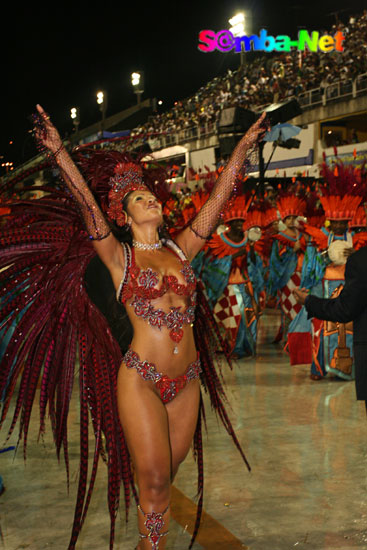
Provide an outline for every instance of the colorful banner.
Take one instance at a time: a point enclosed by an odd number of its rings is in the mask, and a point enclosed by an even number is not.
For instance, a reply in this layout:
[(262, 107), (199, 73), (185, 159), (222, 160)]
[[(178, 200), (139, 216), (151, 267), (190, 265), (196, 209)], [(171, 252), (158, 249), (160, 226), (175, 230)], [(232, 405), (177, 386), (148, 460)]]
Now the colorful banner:
[(326, 157), (326, 164), (330, 166), (334, 163), (337, 163), (341, 161), (344, 165), (349, 164), (353, 164), (357, 166), (364, 164), (362, 163), (367, 163), (367, 149), (362, 151), (356, 151), (347, 153), (343, 153), (336, 155), (338, 156), (332, 155)]

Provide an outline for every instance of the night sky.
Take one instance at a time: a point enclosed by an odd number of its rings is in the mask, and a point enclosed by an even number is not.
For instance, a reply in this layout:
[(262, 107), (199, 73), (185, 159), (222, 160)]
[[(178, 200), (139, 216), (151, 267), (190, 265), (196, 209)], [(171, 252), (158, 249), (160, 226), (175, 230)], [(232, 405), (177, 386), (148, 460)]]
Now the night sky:
[[(209, 1), (198, 0), (194, 2), (158, 2), (154, 3), (131, 2), (129, 8), (127, 2), (101, 2), (95, 5), (85, 2), (73, 5), (60, 2), (48, 4), (49, 8), (30, 3), (22, 10), (19, 3), (13, 3), (14, 7), (2, 7), (2, 35), (1, 42), (4, 103), (1, 130), (0, 155), (17, 163), (30, 157), (35, 150), (27, 117), (33, 112), (36, 103), (40, 103), (51, 115), (61, 134), (72, 131), (70, 107), (79, 106), (81, 117), (80, 129), (101, 119), (96, 100), (96, 92), (101, 88), (108, 93), (108, 116), (137, 103), (130, 84), (130, 74), (135, 70), (143, 70), (145, 74), (145, 90), (142, 98), (155, 97), (163, 101), (162, 110), (168, 109), (177, 100), (189, 97), (201, 86), (216, 76), (224, 74), (228, 68), (235, 69), (239, 63), (238, 53), (201, 53), (197, 48), (199, 31), (203, 29), (221, 30), (228, 27), (228, 19), (239, 10), (251, 13), (251, 31), (257, 34), (261, 28), (266, 28), (269, 34), (287, 34), (296, 39), (299, 27), (309, 31), (327, 29), (335, 22), (334, 12), (338, 11), (340, 19), (346, 23), (349, 15), (361, 13), (365, 7), (365, 0), (320, 0), (316, 2), (300, 0), (293, 1), (277, 0)], [(7, 145), (12, 138), (14, 145)]]

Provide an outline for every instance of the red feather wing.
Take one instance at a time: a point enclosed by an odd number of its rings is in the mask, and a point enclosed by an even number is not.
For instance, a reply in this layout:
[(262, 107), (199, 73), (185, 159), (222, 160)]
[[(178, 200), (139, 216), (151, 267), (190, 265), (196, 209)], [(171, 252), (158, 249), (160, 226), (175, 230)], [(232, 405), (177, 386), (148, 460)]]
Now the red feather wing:
[[(132, 479), (126, 445), (118, 419), (116, 396), (116, 378), (122, 354), (105, 318), (89, 298), (83, 280), (87, 265), (96, 254), (81, 223), (79, 212), (67, 194), (43, 187), (43, 191), (48, 193), (43, 199), (9, 203), (10, 212), (2, 217), (0, 274), (1, 302), (0, 333), (2, 337), (2, 351), (0, 377), (0, 390), (4, 398), (1, 416), (1, 426), (5, 421), (12, 398), (16, 396), (16, 383), (20, 382), (8, 438), (19, 422), (19, 439), (23, 438), (23, 448), (26, 455), (28, 430), (37, 387), (40, 387), (40, 432), (45, 431), (45, 416), (48, 409), (58, 457), (63, 447), (67, 473), (68, 469), (67, 419), (77, 362), (79, 358), (79, 382), (81, 398), (80, 421), (80, 474), (75, 516), (69, 548), (73, 550), (86, 514), (94, 483), (99, 457), (103, 455), (102, 438), (104, 433), (107, 446), (109, 485), (108, 499), (111, 518), (111, 541), (113, 537), (120, 483), (124, 484), (126, 510), (129, 504)], [(93, 462), (88, 484), (88, 423), (91, 415), (96, 438)]]

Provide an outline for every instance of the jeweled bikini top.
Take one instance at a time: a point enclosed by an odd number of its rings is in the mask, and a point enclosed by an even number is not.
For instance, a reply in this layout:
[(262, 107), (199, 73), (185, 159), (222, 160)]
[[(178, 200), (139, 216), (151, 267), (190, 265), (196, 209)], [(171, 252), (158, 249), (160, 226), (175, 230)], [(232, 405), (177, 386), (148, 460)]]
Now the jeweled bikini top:
[[(156, 287), (160, 279), (159, 274), (150, 268), (142, 270), (136, 265), (134, 251), (127, 244), (123, 243), (125, 262), (125, 271), (116, 295), (117, 299), (124, 304), (131, 299), (130, 306), (134, 308), (134, 312), (137, 316), (142, 317), (152, 326), (159, 328), (165, 327), (170, 330), (170, 337), (176, 344), (183, 338), (183, 324), (193, 324), (195, 317), (196, 295), (196, 279), (190, 264), (180, 248), (173, 241), (164, 239), (163, 244), (174, 252), (182, 263), (181, 271), (187, 284), (179, 283), (177, 277), (173, 275), (164, 275), (160, 287)], [(170, 307), (168, 314), (163, 310), (152, 305), (150, 301), (163, 296), (170, 288), (175, 294), (189, 297), (189, 305), (182, 312), (180, 307)], [(174, 349), (174, 353), (178, 353), (177, 344)]]

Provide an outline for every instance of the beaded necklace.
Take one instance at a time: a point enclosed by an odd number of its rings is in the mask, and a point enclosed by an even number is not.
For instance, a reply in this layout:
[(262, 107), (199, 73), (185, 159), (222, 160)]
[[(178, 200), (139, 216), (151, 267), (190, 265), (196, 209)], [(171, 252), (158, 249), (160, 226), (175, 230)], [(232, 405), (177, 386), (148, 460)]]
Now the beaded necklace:
[(152, 251), (158, 250), (162, 248), (163, 245), (161, 240), (160, 240), (156, 243), (150, 244), (142, 243), (133, 239), (133, 247), (139, 250)]

